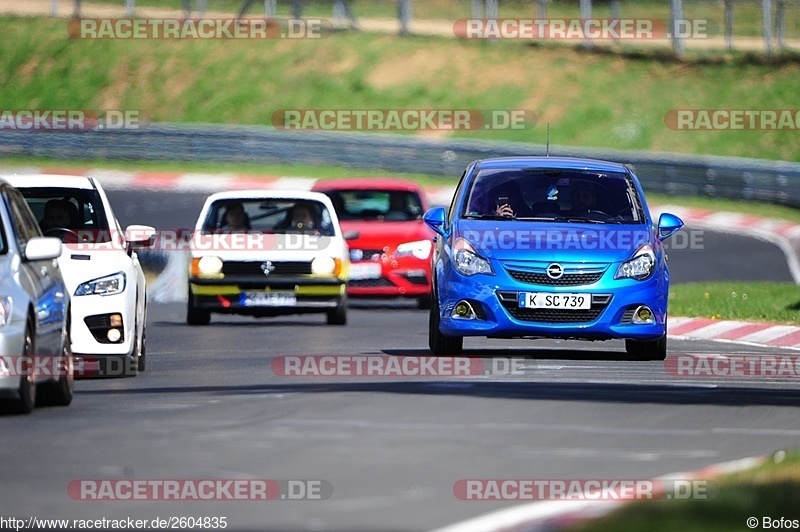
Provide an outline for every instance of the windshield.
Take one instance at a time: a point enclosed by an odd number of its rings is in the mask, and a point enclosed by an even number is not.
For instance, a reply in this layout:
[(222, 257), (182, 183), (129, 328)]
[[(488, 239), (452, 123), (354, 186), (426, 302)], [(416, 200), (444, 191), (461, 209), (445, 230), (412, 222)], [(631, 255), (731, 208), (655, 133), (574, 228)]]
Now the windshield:
[(423, 213), (421, 201), (417, 193), (409, 191), (363, 190), (342, 190), (325, 192), (331, 199), (338, 216), (340, 220), (385, 221), (404, 221), (421, 219)]
[(67, 241), (73, 241), (77, 233), (82, 242), (104, 243), (112, 241), (100, 194), (94, 189), (56, 188), (27, 188), (19, 188), (39, 224), (44, 236), (55, 236)]
[(502, 218), (539, 221), (558, 221), (600, 223), (644, 223), (642, 204), (630, 177), (624, 173), (605, 172), (581, 170), (537, 169), (519, 169), (481, 169), (473, 180), (462, 216), (468, 218)]
[(325, 236), (335, 236), (335, 231), (331, 216), (324, 204), (313, 200), (283, 199), (227, 199), (217, 201), (212, 204), (203, 226), (203, 232), (256, 232), (281, 234), (288, 233), (298, 233)]

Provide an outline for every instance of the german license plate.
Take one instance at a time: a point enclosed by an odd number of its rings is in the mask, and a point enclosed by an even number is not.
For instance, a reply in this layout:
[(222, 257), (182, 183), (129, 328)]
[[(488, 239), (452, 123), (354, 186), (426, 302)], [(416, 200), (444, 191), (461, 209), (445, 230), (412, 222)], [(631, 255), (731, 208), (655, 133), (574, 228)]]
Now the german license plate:
[(520, 292), (518, 296), (518, 307), (523, 308), (558, 309), (569, 310), (587, 310), (591, 308), (591, 295), (582, 293), (558, 293), (536, 292)]
[(349, 280), (358, 280), (377, 279), (381, 277), (382, 273), (382, 268), (380, 264), (376, 263), (351, 263), (349, 273)]
[(242, 306), (267, 307), (296, 306), (296, 295), (292, 292), (254, 292), (252, 293), (244, 293), (242, 296)]

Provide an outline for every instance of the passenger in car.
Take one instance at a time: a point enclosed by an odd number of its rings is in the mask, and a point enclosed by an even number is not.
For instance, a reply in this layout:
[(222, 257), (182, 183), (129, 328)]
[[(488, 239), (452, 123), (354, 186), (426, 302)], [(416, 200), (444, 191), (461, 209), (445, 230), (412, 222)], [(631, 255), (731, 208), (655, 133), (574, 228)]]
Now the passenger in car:
[(242, 202), (235, 202), (227, 205), (223, 217), (222, 229), (233, 232), (240, 232), (249, 231), (251, 228), (250, 220), (244, 209)]

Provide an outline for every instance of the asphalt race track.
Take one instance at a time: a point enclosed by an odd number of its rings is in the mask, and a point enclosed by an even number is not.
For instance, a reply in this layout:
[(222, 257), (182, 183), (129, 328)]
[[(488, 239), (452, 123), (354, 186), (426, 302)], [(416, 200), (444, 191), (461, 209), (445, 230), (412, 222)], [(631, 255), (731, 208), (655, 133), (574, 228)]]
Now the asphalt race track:
[[(261, 319), (214, 316), (210, 327), (186, 327), (183, 304), (151, 304), (148, 325), (148, 371), (133, 379), (78, 380), (75, 400), (69, 408), (41, 408), (29, 416), (0, 416), (0, 476), (4, 481), (0, 516), (83, 519), (110, 518), (227, 517), (229, 530), (429, 530), (508, 506), (511, 502), (461, 501), (452, 494), (458, 479), (545, 478), (551, 479), (646, 478), (796, 446), (800, 436), (800, 386), (791, 379), (694, 379), (669, 376), (662, 363), (627, 360), (622, 342), (512, 341), (466, 340), (466, 354), (491, 365), (490, 356), (521, 359), (521, 374), (438, 378), (285, 377), (274, 374), (271, 363), (281, 355), (427, 355), (427, 313), (403, 301), (353, 301), (346, 327), (326, 326), (322, 315)], [(71, 498), (66, 486), (78, 479), (229, 479), (324, 480), (334, 489), (327, 500), (219, 501), (82, 501)], [(669, 256), (673, 282), (738, 279), (792, 281), (780, 249), (755, 239), (705, 232), (703, 250), (671, 250)], [(164, 230), (192, 226), (205, 196), (200, 194), (112, 192), (110, 196), (122, 224), (147, 223)], [(778, 353), (777, 349), (672, 339), (669, 354), (740, 353)]]

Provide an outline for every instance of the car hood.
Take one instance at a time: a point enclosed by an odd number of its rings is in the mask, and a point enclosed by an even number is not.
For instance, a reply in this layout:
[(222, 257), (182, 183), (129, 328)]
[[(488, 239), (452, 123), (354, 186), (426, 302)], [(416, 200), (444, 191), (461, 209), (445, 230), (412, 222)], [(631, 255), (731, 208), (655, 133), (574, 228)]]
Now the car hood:
[(387, 245), (393, 248), (402, 243), (420, 240), (431, 240), (434, 234), (423, 221), (419, 220), (397, 222), (389, 221), (340, 221), (342, 232), (357, 231), (360, 236), (356, 239), (347, 241), (351, 249), (380, 249)]
[[(65, 244), (58, 262), (65, 283), (71, 294), (82, 283), (122, 271), (126, 271), (127, 262), (131, 259), (123, 249), (114, 248), (109, 244), (85, 244), (75, 245)], [(129, 278), (128, 283), (133, 281)]]
[(461, 220), (455, 228), (454, 237), (462, 237), (469, 241), (481, 255), (487, 258), (505, 261), (525, 261), (532, 260), (604, 263), (619, 262), (627, 259), (645, 242), (653, 242), (653, 230), (646, 225), (593, 224), (519, 221), (471, 220)]

